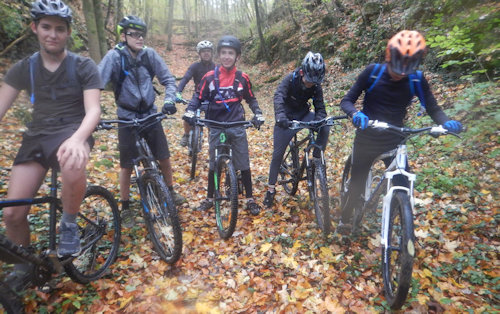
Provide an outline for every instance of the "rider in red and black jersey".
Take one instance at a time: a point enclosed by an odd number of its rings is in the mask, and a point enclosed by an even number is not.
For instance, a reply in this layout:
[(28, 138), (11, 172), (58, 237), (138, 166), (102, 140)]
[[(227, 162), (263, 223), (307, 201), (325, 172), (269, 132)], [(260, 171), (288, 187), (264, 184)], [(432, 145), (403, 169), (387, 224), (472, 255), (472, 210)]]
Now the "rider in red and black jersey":
[[(241, 42), (233, 36), (223, 36), (220, 40), (217, 47), (217, 53), (221, 63), (214, 70), (207, 73), (202, 79), (197, 89), (195, 97), (191, 101), (183, 118), (192, 125), (194, 121), (194, 111), (201, 106), (202, 102), (207, 101), (208, 103), (205, 115), (207, 119), (226, 122), (245, 121), (245, 113), (241, 100), (245, 99), (255, 116), (253, 120), (256, 125), (261, 125), (264, 121), (258, 102), (251, 88), (251, 83), (247, 74), (237, 70), (235, 65), (241, 55)], [(231, 143), (233, 152), (233, 161), (236, 169), (241, 170), (242, 180), (245, 189), (247, 201), (247, 208), (254, 216), (260, 212), (260, 207), (253, 198), (247, 138), (245, 129), (241, 127), (235, 127), (227, 130), (227, 136)], [(220, 130), (210, 129), (209, 142), (210, 161), (207, 199), (202, 202), (197, 210), (206, 210), (213, 207), (215, 147), (218, 142)]]

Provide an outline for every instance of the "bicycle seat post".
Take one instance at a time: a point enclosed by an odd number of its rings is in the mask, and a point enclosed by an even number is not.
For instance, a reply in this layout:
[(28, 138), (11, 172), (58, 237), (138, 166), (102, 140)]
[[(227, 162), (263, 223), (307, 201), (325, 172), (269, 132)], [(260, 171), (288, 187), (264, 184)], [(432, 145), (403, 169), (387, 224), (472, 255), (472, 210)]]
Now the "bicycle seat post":
[(56, 237), (57, 213), (57, 209), (59, 200), (57, 197), (58, 181), (57, 183), (58, 171), (52, 167), (51, 172), (50, 195), (49, 223), (49, 248), (47, 252), (47, 256), (51, 262), (52, 265), (57, 273), (63, 272), (63, 267), (59, 260), (57, 256), (56, 249)]

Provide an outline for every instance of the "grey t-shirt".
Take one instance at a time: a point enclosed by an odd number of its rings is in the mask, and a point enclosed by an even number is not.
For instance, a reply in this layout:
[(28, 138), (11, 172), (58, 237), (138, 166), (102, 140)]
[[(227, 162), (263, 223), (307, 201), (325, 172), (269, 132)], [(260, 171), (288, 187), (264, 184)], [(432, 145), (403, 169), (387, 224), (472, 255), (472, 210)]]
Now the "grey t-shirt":
[[(31, 135), (48, 134), (53, 134), (69, 128), (74, 128), (79, 126), (85, 115), (83, 91), (90, 89), (101, 89), (103, 88), (96, 64), (91, 59), (69, 52), (56, 71), (51, 72), (44, 67), (39, 54), (34, 73), (34, 99), (32, 121), (28, 126), (27, 134)], [(19, 90), (27, 90), (31, 95), (32, 89), (30, 80), (29, 57), (16, 63), (7, 73), (5, 77), (5, 83)], [(68, 71), (67, 63), (71, 61), (69, 58), (75, 58), (75, 77), (72, 81)]]

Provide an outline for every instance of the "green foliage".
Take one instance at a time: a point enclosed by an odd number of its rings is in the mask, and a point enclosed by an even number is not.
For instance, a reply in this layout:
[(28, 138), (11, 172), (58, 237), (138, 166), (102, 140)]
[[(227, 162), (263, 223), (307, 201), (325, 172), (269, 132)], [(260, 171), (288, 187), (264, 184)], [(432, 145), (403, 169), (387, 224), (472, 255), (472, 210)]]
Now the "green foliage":
[(492, 3), (487, 2), (483, 5), (472, 6), (468, 9), (459, 11), (450, 9), (455, 5), (457, 1), (446, 0), (436, 15), (430, 19), (431, 26), (426, 35), (427, 41), (430, 47), (438, 50), (437, 55), (442, 61), (441, 67), (446, 68), (451, 67), (452, 70), (463, 72), (462, 79), (469, 79), (481, 76), (491, 81), (491, 74), (494, 77), (498, 75), (500, 49), (500, 45), (497, 40), (498, 34), (496, 30), (500, 21), (499, 12), (498, 8), (494, 8)]
[(1, 37), (10, 39), (10, 41), (15, 39), (20, 36), (23, 31), (25, 27), (25, 24), (23, 20), (23, 16), (20, 13), (20, 9), (16, 6), (12, 7), (7, 5), (2, 2), (0, 5), (0, 33)]

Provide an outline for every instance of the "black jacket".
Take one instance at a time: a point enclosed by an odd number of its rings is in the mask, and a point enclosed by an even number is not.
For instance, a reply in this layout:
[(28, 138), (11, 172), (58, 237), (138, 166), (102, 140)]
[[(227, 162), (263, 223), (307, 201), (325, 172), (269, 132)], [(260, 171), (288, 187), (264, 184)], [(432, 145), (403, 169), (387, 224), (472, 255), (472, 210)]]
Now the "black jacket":
[(305, 88), (302, 82), (302, 78), (299, 72), (300, 68), (293, 72), (287, 75), (282, 81), (275, 92), (274, 97), (274, 103), (275, 117), (276, 121), (286, 118), (290, 120), (301, 120), (310, 110), (309, 100), (312, 99), (312, 103), (314, 107), (315, 115), (315, 119), (318, 120), (327, 116), (323, 98), (323, 93), (321, 85), (317, 84), (310, 88)]

